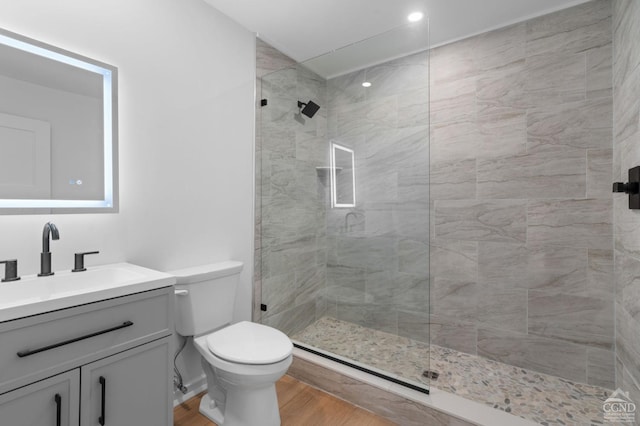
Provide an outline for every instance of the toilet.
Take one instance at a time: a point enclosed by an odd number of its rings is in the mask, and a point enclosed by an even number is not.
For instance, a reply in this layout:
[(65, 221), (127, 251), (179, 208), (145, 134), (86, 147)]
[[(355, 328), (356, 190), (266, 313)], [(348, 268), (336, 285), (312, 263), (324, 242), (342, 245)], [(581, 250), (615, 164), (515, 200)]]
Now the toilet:
[(293, 344), (285, 334), (271, 327), (246, 321), (231, 324), (236, 290), (243, 264), (237, 261), (223, 262), (168, 272), (176, 277), (175, 296), (175, 324), (177, 333), (183, 336), (193, 336), (194, 345), (201, 355), (201, 362), (206, 375), (208, 391), (201, 401), (199, 411), (219, 426), (253, 426), (257, 425), (274, 426), (281, 425), (275, 383), (285, 374), (292, 362)]

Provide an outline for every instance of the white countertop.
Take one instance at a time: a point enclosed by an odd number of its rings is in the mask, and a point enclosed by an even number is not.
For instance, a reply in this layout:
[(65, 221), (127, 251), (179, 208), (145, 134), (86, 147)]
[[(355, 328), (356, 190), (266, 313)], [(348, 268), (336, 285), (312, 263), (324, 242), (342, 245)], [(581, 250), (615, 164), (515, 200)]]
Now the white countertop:
[(60, 309), (66, 308), (174, 285), (175, 277), (169, 274), (127, 263), (113, 264), (91, 267), (82, 272), (56, 271), (54, 276), (40, 277), (36, 275), (24, 276), (20, 280), (11, 282), (0, 282), (0, 322), (7, 321)]

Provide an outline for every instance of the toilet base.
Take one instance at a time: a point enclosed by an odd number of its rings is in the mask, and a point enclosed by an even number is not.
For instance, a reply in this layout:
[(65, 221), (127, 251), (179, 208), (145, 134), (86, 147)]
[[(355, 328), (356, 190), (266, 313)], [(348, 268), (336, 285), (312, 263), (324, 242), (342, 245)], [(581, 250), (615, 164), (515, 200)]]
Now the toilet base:
[(202, 398), (200, 403), (199, 410), (201, 414), (202, 414), (210, 420), (218, 425), (224, 425), (224, 417), (222, 413), (219, 408), (215, 406), (215, 403), (207, 393)]
[(247, 393), (247, 391), (242, 391), (231, 397), (225, 409), (226, 417), (208, 394), (204, 395), (201, 400), (199, 408), (200, 413), (215, 423), (220, 426), (277, 426), (281, 425), (275, 386), (272, 386), (258, 390), (254, 389)]

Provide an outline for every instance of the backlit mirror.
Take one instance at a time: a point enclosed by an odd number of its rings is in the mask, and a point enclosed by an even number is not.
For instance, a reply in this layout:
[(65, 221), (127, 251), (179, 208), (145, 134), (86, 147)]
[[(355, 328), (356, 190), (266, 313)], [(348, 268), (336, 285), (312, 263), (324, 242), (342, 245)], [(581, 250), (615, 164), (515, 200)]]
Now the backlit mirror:
[(354, 151), (348, 147), (342, 146), (332, 141), (331, 146), (330, 160), (331, 162), (331, 193), (332, 207), (355, 207), (356, 203), (355, 194), (355, 166)]
[(58, 213), (117, 212), (117, 68), (4, 30), (0, 30), (0, 214), (54, 212)]

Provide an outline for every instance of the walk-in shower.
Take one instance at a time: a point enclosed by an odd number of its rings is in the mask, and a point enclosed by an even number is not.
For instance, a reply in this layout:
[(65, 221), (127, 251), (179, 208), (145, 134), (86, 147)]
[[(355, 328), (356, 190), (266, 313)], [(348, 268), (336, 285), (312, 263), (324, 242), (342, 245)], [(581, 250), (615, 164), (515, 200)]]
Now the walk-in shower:
[[(299, 346), (329, 355), (427, 391), (429, 363), (429, 109), (429, 81), (428, 24), (424, 22), (395, 30), (320, 57), (264, 75), (261, 79), (261, 97), (268, 106), (261, 108), (260, 139), (261, 243), (262, 321), (286, 332)], [(417, 343), (411, 374), (401, 374), (394, 359), (403, 356), (413, 337)], [(403, 348), (392, 353), (387, 350), (381, 343)], [(402, 39), (384, 51), (379, 46)], [(299, 112), (314, 120), (297, 120)]]
[[(257, 147), (258, 236), (257, 277), (261, 321), (285, 331), (298, 345), (422, 389), (437, 388), (539, 423), (577, 425), (602, 422), (602, 404), (615, 388), (615, 330), (611, 183), (612, 155), (611, 0), (598, 0), (429, 50), (426, 23), (395, 30), (303, 63), (291, 63), (261, 75), (259, 95), (269, 103), (261, 109)], [(300, 98), (322, 105), (312, 120), (296, 120)], [(400, 50), (400, 38), (415, 44)]]

